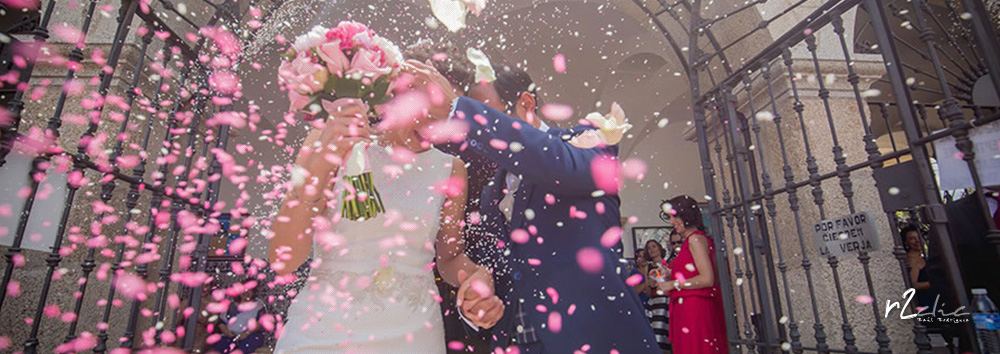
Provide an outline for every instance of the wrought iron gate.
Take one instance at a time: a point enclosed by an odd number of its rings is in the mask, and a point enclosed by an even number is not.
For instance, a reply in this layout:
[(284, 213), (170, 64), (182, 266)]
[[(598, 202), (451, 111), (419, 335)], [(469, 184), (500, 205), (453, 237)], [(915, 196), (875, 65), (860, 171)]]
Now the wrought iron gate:
[[(44, 49), (53, 27), (53, 14), (77, 10), (69, 1), (45, 0), (26, 10), (0, 3), (4, 17), (18, 21), (0, 33), (4, 74), (17, 72), (4, 87), (13, 89), (2, 94), (10, 119), (2, 120), (0, 167), (8, 164), (17, 140), (49, 138), (78, 149), (36, 151), (27, 179), (23, 208), (15, 230), (8, 230), (3, 278), (0, 287), (0, 317), (13, 349), (23, 344), (24, 352), (50, 351), (62, 344), (84, 343), (100, 354), (114, 348), (138, 348), (165, 345), (191, 350), (200, 311), (188, 314), (175, 301), (188, 301), (190, 308), (201, 309), (203, 285), (173, 287), (172, 275), (182, 272), (207, 272), (208, 235), (182, 231), (181, 217), (211, 225), (216, 215), (221, 172), (219, 153), (227, 150), (230, 125), (209, 123), (213, 115), (232, 110), (232, 93), (216, 89), (209, 80), (212, 73), (238, 67), (241, 63), (219, 44), (222, 29), (244, 43), (253, 40), (255, 26), (246, 24), (265, 22), (282, 1), (200, 1), (197, 18), (184, 5), (165, 0), (148, 1), (124, 0), (112, 6), (100, 6), (96, 0), (82, 2), (82, 23), (71, 25), (80, 31), (77, 43), (65, 57), (65, 79), (68, 86), (84, 67), (84, 39), (99, 16), (117, 14), (113, 39), (100, 72), (96, 93), (82, 99), (70, 97), (69, 89), (60, 90), (52, 115), (43, 121), (26, 114), (26, 103), (34, 92), (28, 85), (43, 58), (59, 47)], [(26, 254), (23, 244), (32, 236), (25, 233), (30, 220), (61, 211), (37, 210), (39, 186), (62, 167), (68, 167), (65, 199), (55, 235), (43, 265), (40, 253)], [(120, 213), (124, 219), (107, 223), (108, 230), (89, 239), (79, 229)], [(88, 143), (102, 134), (106, 131), (112, 139), (110, 153), (96, 153)], [(72, 106), (83, 100), (85, 121), (64, 127)], [(86, 202), (127, 206), (125, 210), (105, 209), (91, 216)], [(119, 158), (128, 153), (142, 157), (127, 172)], [(156, 285), (148, 296), (134, 296), (136, 287), (147, 283)], [(20, 311), (12, 306), (24, 293), (33, 296), (21, 305), (31, 306)], [(224, 69), (209, 60), (224, 55), (231, 65)], [(112, 91), (114, 79), (126, 83), (123, 92)], [(25, 274), (31, 268), (44, 270), (44, 277)], [(39, 127), (44, 133), (30, 136), (28, 127)], [(125, 196), (115, 192), (120, 186), (128, 186)], [(145, 169), (150, 162), (159, 166), (153, 171)], [(54, 291), (75, 286), (75, 292)], [(75, 342), (86, 332), (88, 341)], [(72, 302), (70, 310), (57, 307)], [(82, 124), (83, 135), (73, 133)], [(193, 181), (210, 181), (203, 186)], [(76, 136), (62, 137), (66, 131)]]
[[(926, 328), (920, 321), (912, 321), (912, 336), (898, 330), (900, 320), (884, 316), (887, 310), (880, 301), (899, 301), (899, 293), (887, 294), (885, 276), (892, 276), (906, 288), (912, 287), (895, 213), (902, 208), (917, 210), (930, 227), (931, 240), (941, 255), (951, 294), (961, 307), (969, 305), (932, 164), (943, 159), (960, 158), (968, 170), (985, 220), (991, 220), (969, 133), (997, 120), (1000, 65), (995, 27), (981, 1), (973, 0), (872, 0), (788, 1), (777, 5), (761, 0), (720, 4), (698, 0), (673, 2), (632, 0), (666, 36), (689, 76), (696, 138), (699, 146), (717, 250), (716, 254), (731, 353), (815, 352), (820, 353), (882, 353), (915, 351), (922, 354), (931, 353)], [(850, 256), (822, 255), (813, 241), (814, 222), (869, 211), (892, 237), (891, 251), (876, 256), (863, 249)], [(936, 155), (935, 142), (954, 138), (955, 156)], [(986, 241), (1000, 251), (1000, 232), (990, 223)], [(971, 323), (958, 324), (966, 340), (974, 334)], [(898, 264), (902, 274), (888, 271), (886, 259)], [(879, 145), (878, 135), (889, 138)]]

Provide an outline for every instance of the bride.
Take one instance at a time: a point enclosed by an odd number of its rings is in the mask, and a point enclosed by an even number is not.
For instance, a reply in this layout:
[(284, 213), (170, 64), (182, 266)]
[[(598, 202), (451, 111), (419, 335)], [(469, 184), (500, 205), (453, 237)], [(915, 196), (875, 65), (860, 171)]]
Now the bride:
[[(443, 279), (454, 286), (482, 281), (488, 288), (477, 292), (491, 294), (493, 282), (487, 269), (474, 263), (465, 255), (461, 232), (464, 217), (466, 169), (462, 161), (432, 148), (418, 137), (415, 127), (379, 132), (378, 143), (369, 143), (366, 150), (374, 181), (382, 197), (385, 212), (367, 221), (340, 220), (339, 197), (342, 193), (337, 161), (342, 161), (355, 143), (366, 141), (369, 134), (364, 104), (356, 100), (342, 99), (334, 102), (340, 112), (331, 115), (325, 125), (310, 132), (297, 156), (291, 184), (273, 225), (270, 252), (271, 266), (281, 275), (288, 275), (311, 256), (309, 279), (288, 310), (288, 321), (278, 335), (275, 353), (442, 353), (446, 352), (443, 325), (432, 267), (436, 264)], [(493, 296), (490, 301), (501, 301)]]

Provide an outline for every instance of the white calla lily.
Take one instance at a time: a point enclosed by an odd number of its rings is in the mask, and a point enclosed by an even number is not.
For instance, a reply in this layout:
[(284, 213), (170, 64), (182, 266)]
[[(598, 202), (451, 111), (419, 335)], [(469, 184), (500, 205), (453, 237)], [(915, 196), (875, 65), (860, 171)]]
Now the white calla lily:
[(466, 20), (467, 8), (464, 2), (456, 0), (431, 0), (429, 1), (433, 15), (451, 32), (456, 32), (466, 27)]
[(611, 110), (608, 115), (603, 115), (597, 112), (590, 113), (584, 118), (588, 121), (603, 134), (606, 145), (615, 145), (619, 143), (623, 137), (625, 132), (632, 128), (627, 119), (623, 110), (619, 104), (613, 102)]
[(492, 65), (489, 59), (484, 52), (478, 49), (469, 47), (466, 52), (468, 60), (476, 66), (475, 75), (475, 83), (479, 84), (483, 82), (490, 83), (496, 80), (496, 75)]

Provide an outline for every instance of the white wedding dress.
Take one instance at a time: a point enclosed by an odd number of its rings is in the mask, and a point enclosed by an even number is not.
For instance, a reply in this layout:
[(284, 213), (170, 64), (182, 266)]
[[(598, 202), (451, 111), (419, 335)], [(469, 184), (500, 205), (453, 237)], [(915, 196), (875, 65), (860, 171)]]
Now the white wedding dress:
[[(386, 212), (366, 221), (352, 221), (344, 219), (332, 224), (332, 234), (314, 236), (313, 257), (315, 262), (310, 271), (309, 279), (288, 310), (286, 324), (275, 348), (277, 354), (308, 353), (425, 353), (432, 354), (445, 353), (445, 338), (432, 265), (435, 256), (434, 243), (439, 228), (440, 210), (445, 197), (433, 190), (434, 186), (448, 179), (451, 173), (453, 157), (434, 149), (417, 154), (411, 164), (400, 164), (393, 160), (385, 147), (371, 146), (367, 149), (374, 183), (381, 195)], [(339, 208), (326, 216), (330, 219)]]

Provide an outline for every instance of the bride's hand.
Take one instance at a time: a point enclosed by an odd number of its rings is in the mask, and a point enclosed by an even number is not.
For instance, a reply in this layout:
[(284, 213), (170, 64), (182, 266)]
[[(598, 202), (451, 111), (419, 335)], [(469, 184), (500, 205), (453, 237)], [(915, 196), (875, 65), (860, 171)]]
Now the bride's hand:
[(370, 129), (367, 122), (367, 110), (359, 100), (353, 99), (339, 99), (330, 105), (331, 110), (330, 115), (325, 123), (320, 122), (316, 123), (321, 129), (313, 130), (306, 139), (295, 163), (308, 171), (310, 176), (325, 176), (335, 172), (342, 163), (346, 155), (356, 143), (370, 140)]
[(465, 318), (482, 328), (490, 328), (495, 325), (503, 315), (504, 306), (501, 300), (495, 295), (494, 284), (489, 272), (484, 268), (478, 268), (471, 276), (467, 276), (465, 271), (459, 271), (458, 275), (460, 286), (456, 295), (457, 304)]

